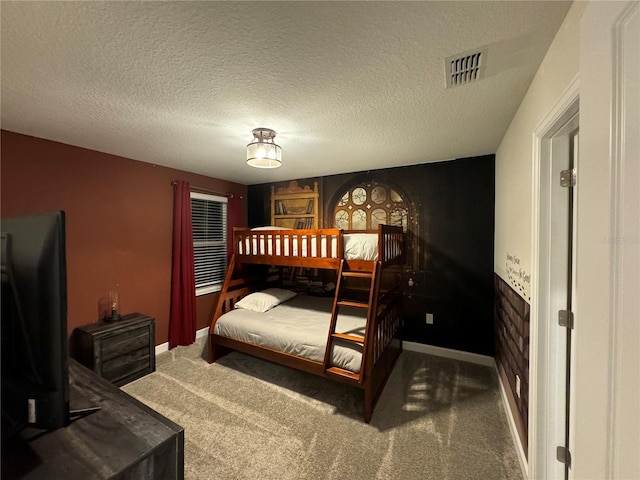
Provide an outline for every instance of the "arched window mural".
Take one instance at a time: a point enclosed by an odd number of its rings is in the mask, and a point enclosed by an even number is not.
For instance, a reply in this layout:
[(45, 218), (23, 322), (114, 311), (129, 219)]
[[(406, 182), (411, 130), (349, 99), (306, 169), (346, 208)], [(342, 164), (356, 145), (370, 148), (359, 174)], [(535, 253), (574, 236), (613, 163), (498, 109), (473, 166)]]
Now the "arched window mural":
[(419, 223), (416, 205), (401, 189), (383, 180), (376, 180), (369, 177), (361, 178), (345, 184), (344, 190), (339, 190), (333, 198), (333, 207), (329, 206), (327, 213), (330, 217), (334, 227), (346, 230), (356, 230), (377, 229), (379, 224), (402, 226), (406, 236), (406, 267), (410, 270), (417, 270), (419, 261), (419, 249), (417, 243), (419, 239)]
[(358, 230), (377, 229), (379, 224), (402, 226), (407, 233), (409, 217), (409, 206), (402, 196), (393, 188), (382, 183), (372, 181), (357, 184), (342, 194), (333, 211), (334, 224), (335, 228)]

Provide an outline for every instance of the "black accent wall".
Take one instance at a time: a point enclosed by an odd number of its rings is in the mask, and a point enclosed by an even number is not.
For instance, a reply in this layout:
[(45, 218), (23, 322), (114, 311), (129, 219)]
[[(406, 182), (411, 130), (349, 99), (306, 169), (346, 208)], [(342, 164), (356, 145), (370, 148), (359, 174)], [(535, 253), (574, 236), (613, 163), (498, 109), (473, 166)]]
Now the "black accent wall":
[[(299, 185), (311, 184), (315, 179), (319, 182), (320, 200), (324, 208), (321, 222), (325, 228), (332, 227), (333, 200), (359, 181), (370, 181), (387, 184), (403, 195), (412, 208), (407, 237), (412, 247), (407, 263), (404, 285), (404, 340), (494, 356), (493, 300), (494, 250), (494, 155), (477, 157), (364, 172), (358, 172), (311, 179), (297, 179)], [(270, 183), (248, 186), (248, 226), (268, 225), (270, 221)], [(425, 321), (425, 313), (434, 313), (434, 323), (428, 326)], [(409, 276), (415, 281), (414, 287), (409, 290), (408, 283)]]

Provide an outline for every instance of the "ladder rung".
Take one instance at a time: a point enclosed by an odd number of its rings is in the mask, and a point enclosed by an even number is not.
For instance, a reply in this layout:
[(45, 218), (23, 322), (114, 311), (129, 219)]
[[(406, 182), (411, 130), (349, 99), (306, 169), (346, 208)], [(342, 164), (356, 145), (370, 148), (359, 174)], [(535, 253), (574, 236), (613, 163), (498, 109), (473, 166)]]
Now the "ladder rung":
[(332, 337), (352, 342), (357, 343), (363, 345), (364, 343), (364, 337), (352, 335), (351, 334), (339, 333), (334, 333), (333, 332)]
[(326, 372), (334, 374), (340, 376), (350, 378), (354, 380), (359, 381), (360, 377), (360, 374), (356, 373), (336, 367), (331, 367), (327, 368)]
[(365, 302), (361, 302), (342, 300), (337, 302), (337, 305), (341, 306), (345, 306), (359, 308), (367, 309), (369, 308), (369, 304)]
[(367, 278), (372, 278), (372, 274), (371, 272), (351, 271), (342, 271), (342, 276), (346, 277)]

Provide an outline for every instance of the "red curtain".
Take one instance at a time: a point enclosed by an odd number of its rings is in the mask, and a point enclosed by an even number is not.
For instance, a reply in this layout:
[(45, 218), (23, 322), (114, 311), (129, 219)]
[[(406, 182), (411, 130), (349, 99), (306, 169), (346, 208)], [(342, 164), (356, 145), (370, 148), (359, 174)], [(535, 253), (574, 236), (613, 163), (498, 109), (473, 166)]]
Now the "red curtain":
[(188, 345), (194, 342), (196, 334), (196, 306), (194, 261), (191, 210), (190, 189), (187, 181), (175, 181), (174, 186), (174, 206), (173, 229), (172, 259), (171, 301), (169, 328), (169, 348), (171, 349), (179, 345)]

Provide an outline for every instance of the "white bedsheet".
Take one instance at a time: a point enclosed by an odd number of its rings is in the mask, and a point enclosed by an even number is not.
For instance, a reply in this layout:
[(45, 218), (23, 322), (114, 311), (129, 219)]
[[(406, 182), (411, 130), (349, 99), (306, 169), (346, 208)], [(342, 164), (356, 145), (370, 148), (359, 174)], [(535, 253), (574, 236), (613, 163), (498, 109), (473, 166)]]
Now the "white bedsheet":
[[(281, 246), (280, 236), (276, 238), (275, 246), (271, 240), (271, 235), (252, 237), (252, 242), (248, 237), (238, 245), (240, 254), (314, 257), (327, 258), (337, 258), (337, 240), (336, 236), (331, 236), (331, 257), (327, 252), (327, 236), (321, 236), (321, 251), (318, 255), (316, 237), (312, 235), (309, 249), (307, 245), (307, 238), (303, 237), (300, 248), (301, 252), (298, 252), (298, 243), (294, 241), (291, 249), (287, 241)], [(356, 234), (343, 234), (344, 258), (374, 261), (378, 259), (378, 235), (369, 233), (360, 233)], [(260, 241), (258, 246), (258, 237)]]
[[(286, 353), (323, 362), (331, 314), (333, 298), (298, 295), (292, 299), (264, 313), (260, 313), (242, 309), (236, 309), (221, 316), (216, 323), (214, 333), (246, 342), (271, 348)], [(361, 365), (362, 355), (360, 346), (351, 342), (342, 342), (338, 340), (334, 344), (332, 355), (332, 365), (358, 373)], [(366, 317), (365, 310), (342, 307), (338, 316), (336, 332), (364, 336)]]

